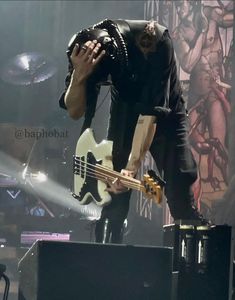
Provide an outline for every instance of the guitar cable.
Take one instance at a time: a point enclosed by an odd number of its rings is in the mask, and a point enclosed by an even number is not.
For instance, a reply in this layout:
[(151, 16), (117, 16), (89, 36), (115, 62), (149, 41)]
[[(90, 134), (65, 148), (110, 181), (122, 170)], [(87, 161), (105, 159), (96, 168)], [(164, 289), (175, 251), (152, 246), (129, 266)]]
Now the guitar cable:
[(106, 100), (110, 92), (111, 89), (110, 86), (106, 94), (101, 101), (97, 107), (95, 111), (96, 112), (100, 109)]

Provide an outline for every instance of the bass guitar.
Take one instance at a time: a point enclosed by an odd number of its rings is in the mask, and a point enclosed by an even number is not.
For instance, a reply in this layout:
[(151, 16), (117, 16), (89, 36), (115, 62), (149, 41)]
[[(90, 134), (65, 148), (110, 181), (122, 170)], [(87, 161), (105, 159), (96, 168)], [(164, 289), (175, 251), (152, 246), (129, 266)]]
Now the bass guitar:
[(144, 193), (145, 197), (154, 201), (155, 203), (160, 204), (162, 200), (164, 182), (151, 170), (143, 176), (143, 181), (127, 176), (125, 176), (120, 173), (113, 170), (112, 157), (112, 141), (104, 140), (98, 144), (96, 143), (92, 128), (87, 128), (80, 137), (77, 142), (75, 154), (73, 158), (74, 186), (73, 197), (77, 199), (83, 206), (93, 201), (99, 206), (107, 205), (111, 200), (111, 195), (106, 191), (107, 185), (107, 180), (112, 181), (118, 178), (125, 188), (136, 190)]

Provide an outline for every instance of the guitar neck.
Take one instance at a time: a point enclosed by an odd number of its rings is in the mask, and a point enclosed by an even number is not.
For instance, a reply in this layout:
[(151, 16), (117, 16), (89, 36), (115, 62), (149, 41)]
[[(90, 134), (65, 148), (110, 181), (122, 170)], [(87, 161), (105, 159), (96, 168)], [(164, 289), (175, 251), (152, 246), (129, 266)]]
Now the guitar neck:
[(137, 190), (139, 191), (143, 191), (144, 187), (141, 181), (131, 177), (125, 176), (118, 172), (101, 165), (97, 164), (96, 165), (95, 167), (96, 177), (102, 181), (108, 181), (106, 180), (112, 181), (116, 179), (120, 180), (120, 181), (124, 187)]

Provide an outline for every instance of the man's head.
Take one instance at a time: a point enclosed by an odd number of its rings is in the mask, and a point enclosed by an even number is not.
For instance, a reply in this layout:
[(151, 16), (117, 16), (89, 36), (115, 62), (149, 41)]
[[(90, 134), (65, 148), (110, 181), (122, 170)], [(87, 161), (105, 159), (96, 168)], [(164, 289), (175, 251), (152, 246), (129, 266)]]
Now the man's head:
[(68, 46), (67, 55), (70, 61), (70, 57), (75, 45), (79, 43), (79, 51), (81, 50), (86, 42), (95, 40), (102, 45), (101, 46), (97, 55), (103, 50), (105, 50), (105, 55), (99, 63), (96, 68), (92, 76), (93, 79), (98, 83), (105, 84), (107, 80), (108, 75), (110, 73), (112, 66), (116, 53), (116, 47), (115, 43), (110, 35), (106, 29), (88, 28), (81, 31), (73, 36), (70, 41)]
[(97, 42), (101, 44), (101, 46), (100, 51), (105, 50), (107, 59), (108, 58), (112, 58), (115, 54), (115, 44), (112, 38), (109, 34), (106, 29), (98, 29), (88, 28), (90, 29), (85, 29), (74, 35), (71, 39), (68, 46), (67, 55), (70, 56), (74, 47), (76, 43), (78, 43), (81, 50), (82, 46), (88, 41), (91, 40), (97, 40)]
[(94, 74), (96, 82), (103, 82), (105, 77), (109, 74), (117, 76), (122, 76), (126, 71), (128, 64), (128, 55), (127, 51), (126, 44), (120, 32), (114, 22), (107, 19), (89, 28), (82, 30), (73, 37), (70, 42), (67, 53), (68, 57), (70, 57), (72, 50), (77, 42), (81, 47), (88, 41), (96, 40), (101, 46), (100, 51), (105, 50), (105, 55), (97, 67)]
[(139, 32), (136, 36), (135, 39), (137, 47), (145, 54), (155, 51), (156, 45), (156, 30), (155, 21), (150, 21), (146, 26), (143, 31)]

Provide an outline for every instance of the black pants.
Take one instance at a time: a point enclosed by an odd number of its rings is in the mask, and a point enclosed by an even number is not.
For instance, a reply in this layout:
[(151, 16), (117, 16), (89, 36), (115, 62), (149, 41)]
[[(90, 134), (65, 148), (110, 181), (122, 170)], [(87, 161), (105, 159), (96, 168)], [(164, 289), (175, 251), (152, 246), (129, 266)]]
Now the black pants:
[[(161, 120), (160, 124), (157, 124), (156, 134), (152, 143), (150, 150), (159, 171), (166, 182), (165, 193), (171, 214), (174, 219), (194, 219), (198, 217), (193, 206), (194, 200), (191, 188), (192, 183), (197, 179), (197, 168), (191, 152), (188, 140), (188, 119), (184, 107), (181, 107), (180, 111), (172, 113), (164, 120)], [(112, 236), (112, 241), (120, 240), (119, 236), (122, 231), (123, 222), (127, 217), (131, 192), (111, 196), (113, 201), (107, 206), (103, 208), (100, 221), (97, 223), (99, 224), (103, 223), (105, 219), (109, 219), (110, 229)], [(123, 168), (125, 168), (131, 147), (132, 136), (130, 136), (127, 141), (125, 149), (113, 155), (114, 168), (119, 171)]]

